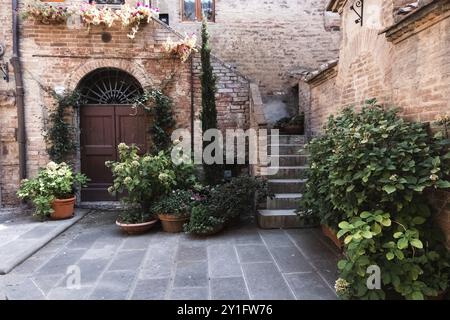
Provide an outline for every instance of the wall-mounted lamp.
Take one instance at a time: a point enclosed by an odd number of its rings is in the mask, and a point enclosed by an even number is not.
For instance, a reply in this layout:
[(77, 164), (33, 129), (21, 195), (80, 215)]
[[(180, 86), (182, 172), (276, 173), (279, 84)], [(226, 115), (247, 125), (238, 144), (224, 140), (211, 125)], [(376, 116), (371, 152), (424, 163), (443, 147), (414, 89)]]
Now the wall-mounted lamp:
[(364, 4), (364, 0), (356, 0), (350, 7), (350, 9), (354, 11), (358, 18), (355, 21), (356, 24), (361, 24), (359, 25), (363, 26), (363, 18)]

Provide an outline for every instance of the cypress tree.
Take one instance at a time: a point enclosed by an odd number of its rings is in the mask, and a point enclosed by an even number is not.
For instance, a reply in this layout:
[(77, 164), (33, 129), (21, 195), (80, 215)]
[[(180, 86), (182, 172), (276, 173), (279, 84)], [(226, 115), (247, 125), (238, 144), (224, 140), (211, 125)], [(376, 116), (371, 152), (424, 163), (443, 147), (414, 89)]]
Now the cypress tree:
[[(216, 90), (216, 78), (213, 72), (213, 68), (211, 64), (211, 50), (209, 42), (209, 36), (207, 28), (207, 21), (204, 17), (202, 24), (201, 37), (202, 35), (201, 59), (202, 71), (201, 80), (202, 102), (202, 109), (201, 113), (202, 129), (203, 133), (209, 129), (217, 129), (217, 113), (215, 96)], [(221, 166), (217, 164), (208, 165), (204, 163), (203, 165), (206, 183), (214, 184), (221, 180), (222, 176), (221, 170)], [(210, 142), (204, 142), (203, 143), (203, 150)]]

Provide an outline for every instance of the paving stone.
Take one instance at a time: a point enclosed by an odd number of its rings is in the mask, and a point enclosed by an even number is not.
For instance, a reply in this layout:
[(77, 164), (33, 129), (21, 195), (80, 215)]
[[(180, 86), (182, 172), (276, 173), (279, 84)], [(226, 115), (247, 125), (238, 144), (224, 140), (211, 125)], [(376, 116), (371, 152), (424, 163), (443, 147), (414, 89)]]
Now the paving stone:
[(202, 246), (194, 246), (190, 245), (180, 244), (178, 247), (176, 258), (176, 261), (200, 261), (207, 260), (207, 252), (206, 247)]
[(264, 245), (237, 245), (236, 247), (239, 257), (241, 263), (264, 262), (272, 262), (273, 260), (270, 255), (269, 251), (267, 249)]
[(76, 263), (84, 253), (84, 250), (80, 249), (72, 250), (63, 250), (56, 255), (52, 258), (37, 271), (37, 274), (45, 274), (49, 275), (60, 274), (65, 274), (69, 266), (76, 264)]
[(77, 288), (57, 287), (51, 290), (47, 296), (47, 299), (54, 300), (79, 300), (86, 299), (88, 295), (92, 290), (92, 287), (88, 286), (84, 287), (83, 286), (79, 288)]
[(94, 245), (84, 252), (82, 259), (109, 259), (113, 258), (113, 257), (115, 253), (118, 249), (118, 245), (116, 244), (107, 244), (109, 245), (104, 245), (100, 246)]
[(234, 277), (232, 278), (215, 278), (211, 279), (210, 283), (211, 289), (211, 298), (214, 300), (249, 300), (249, 295), (246, 287), (245, 282), (243, 277)]
[(250, 263), (242, 265), (245, 279), (249, 289), (251, 298), (257, 300), (269, 300), (273, 299), (278, 300), (294, 299), (294, 296), (274, 263)]
[(122, 246), (122, 250), (128, 250), (143, 249), (147, 249), (151, 242), (149, 240), (148, 234), (145, 234), (141, 235), (136, 235), (127, 237), (123, 245)]
[(336, 253), (334, 252), (326, 245), (316, 236), (312, 233), (309, 234), (301, 235), (295, 235), (295, 242), (298, 247), (303, 254), (309, 259), (313, 260), (336, 259)]
[(45, 295), (36, 285), (31, 279), (27, 279), (19, 285), (11, 286), (7, 286), (5, 290), (6, 296), (8, 300), (45, 300)]
[(60, 281), (62, 280), (63, 276), (64, 275), (41, 275), (39, 276), (35, 276), (31, 278), (32, 280), (39, 289), (46, 295), (47, 295), (52, 288), (57, 286)]
[(171, 300), (207, 300), (208, 298), (208, 288), (204, 287), (202, 288), (175, 288), (170, 291), (169, 298)]
[(256, 228), (241, 228), (239, 229), (233, 230), (232, 235), (235, 243), (238, 244), (262, 244), (262, 240)]
[[(80, 272), (81, 284), (82, 286), (93, 285), (100, 277), (104, 271), (110, 260), (108, 259), (98, 258), (100, 259), (82, 259), (78, 261), (76, 265), (80, 268)], [(65, 282), (66, 276), (64, 282)]]
[(133, 250), (131, 251), (119, 251), (110, 265), (109, 270), (113, 271), (116, 270), (135, 270), (139, 268), (145, 256), (146, 250)]
[(286, 279), (287, 280), (297, 299), (302, 300), (333, 300), (338, 298), (334, 293), (328, 286), (320, 277), (317, 273), (311, 272), (312, 273), (307, 273), (289, 274), (285, 275)]
[(283, 273), (302, 272), (311, 271), (313, 270), (311, 264), (307, 260), (300, 252), (297, 248), (293, 247), (274, 247), (269, 249), (273, 256), (277, 264)]
[(27, 232), (23, 234), (18, 238), (21, 239), (38, 239), (44, 236), (49, 233), (49, 232), (55, 228), (54, 225), (41, 224), (36, 226)]
[(316, 260), (312, 261), (312, 263), (316, 268), (319, 274), (324, 278), (325, 278), (330, 287), (334, 287), (335, 283), (339, 276), (338, 271), (337, 264), (339, 260), (339, 258), (335, 258), (337, 259), (327, 260)]
[(215, 278), (220, 277), (225, 277), (242, 276), (242, 272), (236, 253), (234, 246), (229, 244), (217, 244), (213, 245), (209, 245), (207, 249), (209, 266), (209, 272), (210, 276)]
[(259, 232), (265, 243), (269, 248), (271, 247), (290, 246), (294, 246), (294, 244), (284, 232), (285, 231), (281, 230), (277, 229), (278, 230), (259, 230)]
[(177, 263), (177, 264), (174, 282), (173, 287), (202, 287), (208, 285), (208, 271), (207, 262), (197, 262), (185, 261)]
[(73, 248), (83, 248), (87, 249), (91, 247), (95, 242), (102, 234), (103, 233), (96, 231), (98, 232), (93, 231), (95, 232), (84, 232), (75, 237), (75, 238), (68, 243), (68, 247)]
[(129, 271), (112, 271), (105, 273), (88, 299), (111, 300), (121, 300), (126, 299), (135, 277), (135, 272)]
[(165, 298), (168, 288), (170, 279), (167, 278), (163, 279), (151, 279), (139, 280), (133, 293), (131, 297), (132, 300), (162, 300)]
[(159, 245), (151, 245), (149, 248), (147, 258), (143, 265), (143, 270), (140, 274), (140, 279), (159, 278), (166, 278), (171, 277), (174, 267), (175, 269), (174, 258), (176, 247), (162, 247)]

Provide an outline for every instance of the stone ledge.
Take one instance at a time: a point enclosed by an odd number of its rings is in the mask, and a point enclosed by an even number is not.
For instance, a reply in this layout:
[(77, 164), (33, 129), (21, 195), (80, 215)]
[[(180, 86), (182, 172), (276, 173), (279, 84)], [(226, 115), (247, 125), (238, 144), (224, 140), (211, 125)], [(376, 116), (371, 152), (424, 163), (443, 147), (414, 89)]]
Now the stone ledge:
[(337, 75), (337, 70), (338, 60), (332, 60), (322, 65), (318, 69), (307, 74), (303, 79), (305, 82), (311, 85), (315, 86), (322, 83), (327, 80), (331, 79)]
[[(72, 219), (57, 221), (48, 221), (39, 224), (28, 232), (32, 231), (37, 228), (42, 227), (42, 234), (37, 233), (35, 237), (30, 237), (25, 234), (20, 235), (18, 238), (1, 246), (0, 249), (0, 276), (8, 273), (48, 243), (66, 230), (84, 217), (90, 210), (77, 209), (75, 215)], [(49, 226), (51, 230), (47, 230)]]
[(402, 18), (402, 19), (391, 26), (381, 31), (379, 34), (385, 34), (388, 41), (395, 43), (401, 42), (402, 41), (421, 31), (422, 31), (443, 20), (450, 17), (450, 0), (434, 0), (418, 8)]

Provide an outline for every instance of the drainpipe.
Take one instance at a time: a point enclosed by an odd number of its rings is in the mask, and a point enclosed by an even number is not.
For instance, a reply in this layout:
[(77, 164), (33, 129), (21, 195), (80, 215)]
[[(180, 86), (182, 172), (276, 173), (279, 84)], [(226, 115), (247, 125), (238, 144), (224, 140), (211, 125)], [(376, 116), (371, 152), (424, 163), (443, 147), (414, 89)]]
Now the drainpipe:
[(12, 0), (12, 25), (13, 47), (13, 55), (10, 61), (14, 69), (14, 73), (16, 92), (16, 96), (17, 116), (18, 122), (17, 139), (19, 146), (19, 175), (20, 179), (25, 179), (27, 175), (26, 168), (26, 141), (24, 109), (24, 95), (22, 74), (19, 50), (19, 37), (18, 14), (18, 0)]

